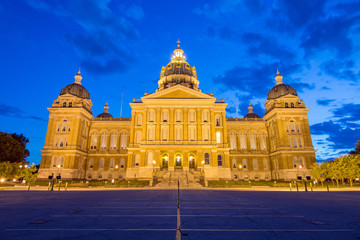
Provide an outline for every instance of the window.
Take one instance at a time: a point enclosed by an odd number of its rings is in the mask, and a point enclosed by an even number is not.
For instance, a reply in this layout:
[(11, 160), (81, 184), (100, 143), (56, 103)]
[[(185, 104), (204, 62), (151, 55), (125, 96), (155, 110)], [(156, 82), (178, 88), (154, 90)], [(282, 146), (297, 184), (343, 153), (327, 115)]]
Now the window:
[(107, 146), (107, 135), (103, 134), (102, 136), (101, 134), (101, 149), (105, 150)]
[(71, 128), (71, 124), (68, 124), (68, 130), (70, 133)]
[(263, 133), (261, 136), (260, 134), (260, 149), (262, 150), (266, 150), (266, 137)]
[(111, 149), (113, 150), (116, 149), (117, 141), (117, 137), (114, 133), (111, 135), (110, 148)]
[(296, 148), (298, 147), (297, 140), (296, 138), (292, 138), (293, 147)]
[(266, 170), (268, 169), (268, 160), (267, 159), (263, 159), (263, 169)]
[(285, 103), (285, 108), (288, 108), (289, 107), (288, 103)]
[(64, 139), (62, 138), (60, 138), (60, 147), (63, 147), (64, 145)]
[(243, 132), (240, 136), (240, 146), (241, 150), (246, 150), (247, 148), (246, 136)]
[(83, 159), (84, 158), (80, 157), (78, 163), (78, 169), (81, 170), (82, 168)]
[(294, 103), (291, 103), (291, 108), (294, 108)]
[(291, 132), (295, 132), (295, 122), (292, 120), (290, 120), (290, 128)]
[(299, 147), (303, 147), (303, 142), (302, 138), (300, 138), (298, 139)]
[(196, 118), (195, 115), (196, 113), (194, 109), (190, 109), (192, 110), (189, 110), (189, 122), (193, 122), (191, 123), (195, 122)]
[(256, 144), (256, 136), (254, 134), (250, 134), (250, 142), (251, 150), (256, 150), (257, 149)]
[(64, 102), (63, 105), (63, 107), (66, 107), (66, 102)]
[(99, 169), (103, 169), (104, 167), (104, 160), (102, 157), (99, 161)]
[(189, 126), (189, 135), (190, 141), (195, 141), (196, 139), (196, 126)]
[(218, 162), (218, 166), (222, 166), (222, 157), (223, 156), (219, 155), (217, 157)]
[(258, 160), (257, 159), (253, 159), (253, 169), (258, 169), (259, 165), (258, 167)]
[(182, 111), (179, 109), (178, 108), (175, 112), (175, 121), (178, 122), (182, 122)]
[(165, 110), (162, 110), (162, 122), (167, 122), (170, 120), (168, 118), (169, 114), (167, 109), (163, 109)]
[(109, 168), (113, 168), (112, 169), (114, 168), (114, 164), (115, 160), (113, 158), (111, 159), (110, 160)]
[(62, 125), (62, 130), (63, 132), (66, 131), (67, 120), (63, 120)]
[(217, 115), (215, 119), (216, 125), (216, 126), (220, 126), (220, 116)]
[(169, 130), (168, 126), (161, 126), (161, 136), (162, 134), (161, 138), (163, 141), (167, 141), (169, 136)]
[(120, 159), (120, 168), (124, 168), (125, 166), (125, 160), (124, 159)]
[(153, 110), (149, 110), (149, 122), (154, 122), (155, 120), (155, 111)]
[(57, 167), (56, 163), (57, 165), (57, 156), (54, 156), (53, 159), (52, 165), (53, 167)]
[(148, 141), (153, 141), (155, 137), (155, 126), (151, 125), (153, 126), (148, 126), (148, 135), (147, 137)]
[(296, 168), (297, 168), (298, 164), (297, 163), (297, 158), (295, 157), (293, 157), (293, 167)]
[(59, 133), (60, 129), (60, 124), (58, 124), (57, 126), (57, 130)]
[(68, 138), (66, 138), (65, 145), (66, 146), (68, 146)]
[(246, 169), (247, 169), (248, 164), (247, 163), (247, 159), (243, 159), (243, 168)]
[(148, 152), (147, 157), (147, 165), (149, 166), (153, 166), (154, 162), (153, 164), (154, 159), (153, 156), (153, 152)]
[(305, 162), (303, 157), (300, 157), (299, 160), (299, 166), (305, 167)]
[(232, 159), (232, 165), (233, 169), (236, 169), (237, 167), (237, 160), (236, 159)]
[(142, 115), (140, 114), (138, 114), (136, 118), (136, 124), (137, 126), (141, 126), (142, 124)]
[(134, 165), (135, 167), (139, 167), (140, 163), (140, 155), (138, 154), (136, 154), (134, 160)]
[(176, 141), (181, 141), (182, 139), (182, 126), (175, 126), (175, 137)]
[(135, 135), (135, 144), (140, 144), (141, 142), (142, 135), (141, 131), (137, 131)]
[(203, 140), (205, 141), (209, 141), (210, 135), (210, 129), (208, 125), (203, 125), (203, 129), (202, 127), (203, 133), (202, 132), (203, 136)]
[(72, 107), (72, 102), (70, 102), (69, 105), (69, 107)]
[(206, 110), (203, 110), (202, 114), (202, 118), (203, 122), (209, 122), (209, 111), (205, 109)]
[(230, 148), (231, 150), (235, 150), (237, 147), (236, 139), (236, 135), (235, 133), (231, 133), (230, 136)]
[(59, 146), (58, 145), (58, 140), (60, 139), (56, 138), (55, 141), (55, 147)]
[(97, 135), (92, 135), (91, 138), (91, 145), (90, 149), (94, 149), (95, 150), (97, 146)]
[(210, 158), (209, 153), (205, 153), (204, 156), (204, 161), (205, 165), (209, 165), (210, 163)]
[(220, 144), (221, 142), (221, 133), (220, 132), (216, 132), (216, 140), (217, 144)]
[(93, 168), (94, 166), (94, 159), (91, 158), (89, 162), (89, 168)]
[(61, 156), (60, 161), (60, 167), (63, 167), (64, 165), (64, 156)]
[(127, 135), (124, 131), (121, 135), (121, 144), (120, 148), (122, 149), (126, 149), (127, 147)]

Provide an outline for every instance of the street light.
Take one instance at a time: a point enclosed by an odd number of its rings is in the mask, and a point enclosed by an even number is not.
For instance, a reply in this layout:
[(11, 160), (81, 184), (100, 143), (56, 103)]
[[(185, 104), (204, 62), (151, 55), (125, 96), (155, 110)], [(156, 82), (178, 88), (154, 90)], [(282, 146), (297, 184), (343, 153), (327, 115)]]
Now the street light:
[(23, 166), (26, 168), (29, 166), (27, 165)]
[(3, 178), (2, 177), (0, 181), (3, 182), (6, 180)]
[(203, 168), (203, 172), (204, 174), (204, 169), (205, 161), (202, 161)]
[(115, 168), (118, 169), (118, 165), (116, 165)]
[(155, 172), (155, 163), (157, 162), (153, 161), (153, 172)]

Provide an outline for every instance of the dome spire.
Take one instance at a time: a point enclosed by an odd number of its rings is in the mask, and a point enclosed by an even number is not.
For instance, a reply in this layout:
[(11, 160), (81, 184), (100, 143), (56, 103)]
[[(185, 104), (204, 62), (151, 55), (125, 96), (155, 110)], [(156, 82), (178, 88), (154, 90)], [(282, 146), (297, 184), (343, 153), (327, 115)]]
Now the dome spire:
[(284, 77), (280, 75), (278, 68), (277, 69), (277, 74), (275, 78), (276, 81), (276, 85), (283, 84), (282, 80), (283, 78)]
[(248, 113), (248, 114), (253, 113), (253, 108), (250, 101), (249, 100)]
[(80, 68), (79, 66), (79, 71), (78, 72), (75, 76), (74, 79), (75, 77), (75, 83), (81, 85), (82, 76), (81, 76), (80, 72)]
[(183, 55), (184, 51), (180, 48), (180, 40), (178, 39), (177, 43), (177, 47), (174, 51), (174, 55), (172, 57), (171, 61), (174, 62), (185, 62), (186, 60), (185, 56)]
[(104, 107), (104, 113), (109, 113), (108, 109), (109, 109), (108, 103), (107, 101)]

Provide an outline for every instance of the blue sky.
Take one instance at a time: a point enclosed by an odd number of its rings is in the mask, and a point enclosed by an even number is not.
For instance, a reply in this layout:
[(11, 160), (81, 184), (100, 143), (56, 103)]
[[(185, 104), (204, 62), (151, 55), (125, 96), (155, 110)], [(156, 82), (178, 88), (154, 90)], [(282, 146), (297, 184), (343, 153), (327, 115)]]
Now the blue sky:
[(22, 133), (29, 138), (30, 161), (39, 164), (46, 133), (49, 108), (65, 85), (72, 83), (79, 66), (83, 77), (82, 83), (90, 92), (95, 116), (103, 111), (104, 105), (108, 100), (111, 114), (116, 117), (120, 116), (121, 97), (124, 93), (123, 117), (129, 117), (132, 98), (141, 98), (145, 92), (152, 92), (156, 90), (161, 68), (169, 62), (178, 38), (190, 64), (196, 67), (201, 89), (205, 93), (213, 92), (216, 97), (223, 98), (229, 103), (227, 117), (243, 117), (247, 112), (247, 104), (251, 101), (257, 114), (263, 116), (267, 93), (275, 84), (274, 78), (278, 67), (285, 83), (293, 86), (310, 110), (309, 115), (310, 126), (318, 160), (327, 159), (349, 151), (360, 138), (360, 98), (359, 94), (360, 62), (360, 1), (339, 1), (240, 0), (206, 1), (179, 1), (67, 0), (44, 1), (36, 0), (0, 1), (0, 43), (1, 49), (0, 70), (1, 75), (0, 114), (0, 131)]

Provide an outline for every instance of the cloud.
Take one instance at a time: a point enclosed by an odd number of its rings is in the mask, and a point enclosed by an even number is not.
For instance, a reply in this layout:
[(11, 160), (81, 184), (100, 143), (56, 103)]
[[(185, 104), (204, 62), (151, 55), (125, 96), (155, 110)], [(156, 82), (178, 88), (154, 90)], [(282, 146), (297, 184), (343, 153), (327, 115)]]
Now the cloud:
[(350, 149), (354, 148), (354, 145), (359, 138), (360, 134), (360, 124), (356, 124), (356, 128), (351, 128), (347, 126), (344, 126), (331, 120), (309, 126), (313, 135), (329, 135), (325, 139), (328, 143), (329, 148), (333, 150), (339, 150)]
[(356, 72), (355, 71), (356, 67), (354, 61), (352, 60), (346, 60), (340, 59), (342, 60), (337, 60), (331, 59), (331, 60), (323, 62), (320, 66), (321, 69), (327, 74), (337, 79), (338, 80), (342, 80), (357, 81), (360, 77), (360, 71)]
[[(28, 0), (28, 4), (35, 9), (53, 14), (61, 18), (65, 18), (80, 26), (81, 30), (74, 33), (63, 34), (65, 39), (77, 52), (82, 59), (81, 66), (90, 72), (101, 74), (105, 74), (111, 72), (125, 72), (134, 60), (131, 46), (133, 42), (139, 39), (140, 35), (131, 20), (139, 21), (145, 17), (141, 7), (136, 5), (119, 2), (117, 6), (119, 9), (114, 8), (111, 1), (84, 0), (62, 1), (52, 1), (48, 3), (36, 0)], [(129, 64), (126, 68), (122, 65), (125, 61)]]
[[(356, 104), (351, 103), (347, 104), (343, 104), (342, 107), (334, 109), (333, 108), (334, 117), (339, 118), (343, 123), (346, 121), (360, 121), (360, 104)], [(359, 134), (358, 136), (360, 136)]]
[(46, 122), (46, 120), (42, 118), (35, 116), (27, 115), (24, 111), (17, 107), (3, 104), (0, 104), (0, 115), (2, 116), (19, 118), (23, 118), (32, 119), (34, 120)]
[(329, 106), (333, 101), (334, 103), (335, 99), (319, 99), (317, 100), (317, 104), (318, 104), (322, 106)]

